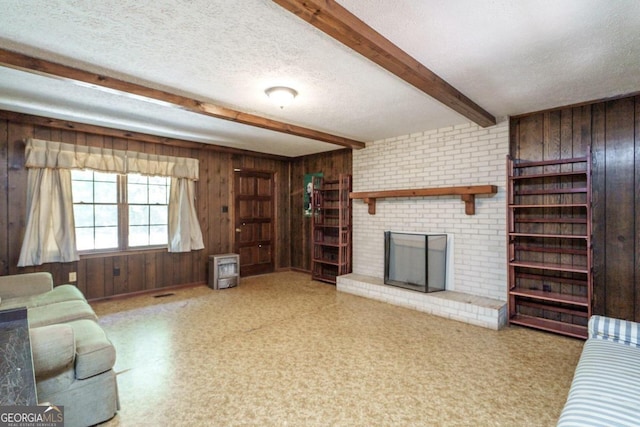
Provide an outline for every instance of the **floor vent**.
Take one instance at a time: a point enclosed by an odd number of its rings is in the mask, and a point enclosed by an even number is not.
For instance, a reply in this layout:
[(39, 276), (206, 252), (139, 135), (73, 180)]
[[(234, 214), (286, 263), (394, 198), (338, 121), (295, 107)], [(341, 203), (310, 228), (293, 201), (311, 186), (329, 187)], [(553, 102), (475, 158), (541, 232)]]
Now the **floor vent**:
[(154, 295), (154, 298), (162, 298), (172, 296), (176, 294), (174, 293), (166, 293), (162, 294)]

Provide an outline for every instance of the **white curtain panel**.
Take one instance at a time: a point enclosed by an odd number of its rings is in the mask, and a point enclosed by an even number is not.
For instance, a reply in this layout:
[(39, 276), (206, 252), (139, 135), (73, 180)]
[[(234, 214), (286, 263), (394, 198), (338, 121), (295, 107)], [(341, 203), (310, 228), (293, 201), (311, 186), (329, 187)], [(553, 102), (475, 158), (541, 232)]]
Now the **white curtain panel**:
[(169, 239), (168, 252), (187, 252), (193, 250), (203, 249), (204, 247), (202, 235), (197, 216), (195, 206), (195, 188), (194, 181), (184, 178), (172, 178), (171, 183), (168, 218), (169, 222), (168, 227)]
[(79, 259), (76, 247), (71, 185), (71, 174), (70, 169), (30, 168), (28, 172), (27, 205), (27, 220), (25, 234), (18, 263), (18, 266), (40, 265), (44, 263), (55, 262), (71, 262)]
[(70, 169), (84, 169), (121, 174), (134, 173), (150, 176), (166, 176), (172, 178), (169, 206), (169, 252), (185, 252), (204, 248), (201, 230), (195, 210), (195, 182), (199, 176), (199, 163), (197, 159), (158, 155), (104, 148), (77, 145), (29, 138), (26, 142), (25, 155), (25, 165), (28, 169), (28, 191), (27, 224), (18, 266), (38, 265), (49, 262), (71, 262), (79, 259), (76, 247)]

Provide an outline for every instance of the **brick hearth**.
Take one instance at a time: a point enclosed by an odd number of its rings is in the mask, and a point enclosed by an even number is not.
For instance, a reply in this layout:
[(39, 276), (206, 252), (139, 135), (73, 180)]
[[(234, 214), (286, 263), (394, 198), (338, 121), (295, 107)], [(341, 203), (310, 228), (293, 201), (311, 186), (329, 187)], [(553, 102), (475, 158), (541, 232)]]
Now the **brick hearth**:
[(353, 273), (337, 277), (337, 290), (393, 304), (487, 328), (497, 330), (505, 326), (507, 319), (507, 310), (505, 301), (485, 297), (481, 297), (454, 291), (444, 291), (429, 293), (422, 293), (384, 284), (382, 279)]

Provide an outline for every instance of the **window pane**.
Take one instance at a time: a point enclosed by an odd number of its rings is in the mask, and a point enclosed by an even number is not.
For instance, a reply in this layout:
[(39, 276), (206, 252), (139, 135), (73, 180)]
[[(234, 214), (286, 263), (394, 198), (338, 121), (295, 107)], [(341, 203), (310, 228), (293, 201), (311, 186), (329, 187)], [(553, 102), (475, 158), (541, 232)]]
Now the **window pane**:
[(94, 223), (93, 205), (74, 205), (74, 211), (75, 223), (76, 227), (93, 227)]
[(134, 204), (132, 203), (139, 204), (148, 204), (148, 186), (145, 184), (128, 184), (128, 202)]
[(163, 226), (154, 226), (150, 227), (150, 245), (164, 245), (168, 243), (168, 235), (167, 226), (165, 225)]
[[(88, 171), (72, 170), (72, 189), (74, 204), (74, 213), (76, 228), (76, 238), (78, 250), (83, 251), (102, 249), (118, 249), (118, 219), (117, 196), (117, 174)], [(96, 204), (103, 201), (109, 204)]]
[(76, 228), (76, 242), (78, 251), (90, 250), (94, 250), (94, 238), (93, 234), (94, 230), (93, 228)]
[(72, 185), (73, 203), (93, 203), (93, 182), (89, 181), (80, 181), (72, 180)]
[(96, 181), (94, 185), (95, 191), (95, 203), (117, 203), (117, 186), (115, 182), (98, 182)]
[(149, 226), (129, 226), (129, 247), (142, 246), (149, 246)]
[(94, 172), (90, 170), (75, 170), (75, 169), (71, 171), (72, 173), (72, 179), (74, 180), (78, 180), (93, 181), (93, 176)]
[(115, 227), (96, 227), (95, 232), (95, 249), (112, 249), (118, 247), (118, 243), (117, 226)]
[(149, 225), (149, 205), (129, 205), (129, 224), (133, 226), (134, 225)]
[(168, 187), (163, 185), (164, 186), (156, 185), (149, 185), (149, 204), (168, 204)]
[(148, 177), (149, 183), (149, 184), (154, 185), (168, 185), (168, 182), (169, 178), (160, 176), (154, 176), (152, 177)]
[(109, 226), (117, 228), (118, 222), (118, 214), (117, 205), (95, 205), (95, 222), (96, 226)]
[(148, 181), (148, 177), (138, 174), (128, 174), (127, 177), (128, 183), (131, 184), (139, 183), (140, 184), (146, 184)]
[(165, 177), (145, 177), (128, 175), (129, 229), (129, 247), (137, 247), (153, 245), (166, 245), (167, 241), (168, 203), (169, 179)]
[(164, 225), (168, 224), (168, 208), (165, 204), (161, 206), (150, 206), (150, 210), (149, 223), (153, 225)]
[(97, 182), (107, 182), (116, 183), (118, 175), (114, 173), (94, 172), (94, 180)]

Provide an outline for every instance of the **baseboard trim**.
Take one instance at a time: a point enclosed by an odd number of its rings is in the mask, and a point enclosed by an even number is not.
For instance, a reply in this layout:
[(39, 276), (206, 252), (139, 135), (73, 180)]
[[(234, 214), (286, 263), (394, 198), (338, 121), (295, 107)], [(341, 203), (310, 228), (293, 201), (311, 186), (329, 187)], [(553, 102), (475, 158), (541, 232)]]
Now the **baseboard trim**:
[(311, 274), (311, 270), (302, 269), (300, 268), (292, 267), (288, 269), (291, 271), (298, 272), (302, 273)]
[(201, 286), (206, 286), (206, 282), (193, 282), (195, 283), (190, 283), (170, 286), (159, 288), (150, 289), (109, 296), (90, 299), (87, 300), (90, 302), (97, 302), (124, 299), (137, 296), (164, 293), (168, 291), (175, 290), (184, 289)]

